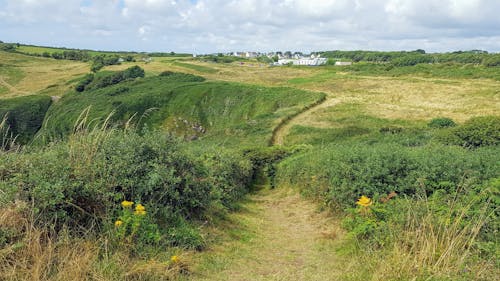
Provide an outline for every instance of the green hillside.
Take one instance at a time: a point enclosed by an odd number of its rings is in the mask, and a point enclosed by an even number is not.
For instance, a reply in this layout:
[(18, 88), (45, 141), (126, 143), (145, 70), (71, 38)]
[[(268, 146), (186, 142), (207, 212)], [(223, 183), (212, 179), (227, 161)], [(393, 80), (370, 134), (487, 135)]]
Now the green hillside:
[(151, 128), (162, 128), (173, 131), (187, 138), (201, 138), (221, 142), (240, 144), (265, 145), (270, 137), (273, 129), (281, 119), (298, 111), (321, 98), (322, 94), (287, 88), (273, 88), (222, 82), (190, 82), (194, 76), (162, 75), (124, 82), (103, 88), (86, 91), (79, 93), (75, 92), (66, 95), (49, 109), (46, 120), (46, 132), (55, 136), (64, 136), (72, 130), (80, 115), (85, 109), (89, 108), (88, 120), (104, 120), (112, 113), (111, 121), (123, 126), (130, 118), (133, 122), (140, 122), (140, 126), (146, 125)]

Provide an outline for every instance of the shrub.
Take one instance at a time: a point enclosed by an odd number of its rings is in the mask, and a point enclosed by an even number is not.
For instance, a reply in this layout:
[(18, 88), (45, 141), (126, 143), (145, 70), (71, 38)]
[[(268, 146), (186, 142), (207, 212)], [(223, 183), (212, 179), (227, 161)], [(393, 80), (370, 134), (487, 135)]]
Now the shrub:
[(94, 78), (94, 74), (86, 74), (80, 82), (76, 85), (75, 90), (79, 92), (83, 92), (84, 91), (86, 86), (92, 82)]
[(92, 90), (104, 88), (113, 85), (120, 83), (120, 82), (145, 76), (144, 70), (138, 66), (134, 66), (125, 70), (116, 72), (102, 73), (98, 75), (94, 75), (90, 74), (86, 75), (83, 80), (79, 83), (77, 87), (77, 91), (82, 88), (80, 85), (83, 85), (83, 90), (87, 91)]
[[(221, 153), (215, 157), (206, 152), (196, 156), (181, 146), (179, 140), (166, 133), (158, 132), (144, 132), (140, 134), (128, 131), (104, 130), (80, 128), (84, 131), (71, 135), (67, 143), (59, 143), (43, 148), (32, 148), (25, 152), (6, 154), (0, 166), (0, 202), (7, 203), (16, 200), (33, 203), (34, 209), (35, 225), (57, 230), (68, 228), (73, 231), (79, 231), (83, 229), (99, 229), (120, 220), (125, 227), (117, 234), (120, 239), (135, 244), (152, 244), (159, 239), (156, 230), (156, 226), (164, 243), (195, 248), (201, 248), (204, 242), (197, 229), (190, 225), (194, 219), (202, 217), (208, 209), (215, 205), (226, 206), (243, 195), (249, 188), (252, 177), (251, 164), (240, 156)], [(146, 209), (147, 216), (137, 218), (128, 210), (119, 205), (124, 200), (141, 202)], [(140, 229), (145, 232), (139, 235), (134, 233)]]
[(496, 145), (500, 144), (500, 117), (496, 116), (487, 116), (483, 117), (476, 117), (469, 120), (461, 126), (455, 129), (454, 133), (459, 139), (461, 143), (459, 144), (465, 147), (476, 147), (492, 145)]
[(191, 74), (174, 72), (170, 71), (165, 71), (159, 74), (159, 76), (163, 77), (168, 78), (168, 80), (179, 82), (204, 82), (206, 79), (204, 77), (198, 76)]
[(450, 118), (443, 117), (441, 118), (435, 118), (430, 121), (427, 125), (428, 127), (433, 128), (440, 128), (455, 127), (456, 125), (456, 123)]
[(333, 207), (344, 209), (353, 205), (355, 198), (364, 195), (375, 198), (394, 191), (400, 194), (414, 196), (421, 191), (429, 195), (438, 190), (442, 190), (448, 193), (454, 192), (456, 187), (466, 182), (471, 185), (480, 183), (491, 178), (498, 177), (500, 163), (496, 160), (500, 147), (485, 148), (472, 151), (457, 147), (445, 146), (404, 147), (397, 144), (385, 144), (363, 145), (359, 144), (341, 145), (319, 148), (298, 156), (285, 159), (278, 167), (278, 179), (283, 183), (300, 186), (305, 193), (318, 198)]

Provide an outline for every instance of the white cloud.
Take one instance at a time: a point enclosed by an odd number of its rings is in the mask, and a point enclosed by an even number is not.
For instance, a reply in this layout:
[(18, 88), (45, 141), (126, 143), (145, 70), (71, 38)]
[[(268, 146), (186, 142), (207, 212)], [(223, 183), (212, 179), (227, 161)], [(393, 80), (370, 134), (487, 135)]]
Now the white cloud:
[[(500, 8), (500, 1), (492, 0), (259, 0), (111, 0), (104, 1), (91, 0), (0, 0), (0, 40), (86, 48), (164, 51), (170, 50), (181, 51), (209, 52), (239, 50), (279, 50), (378, 49), (415, 49), (420, 48), (439, 51), (483, 48), (492, 51), (500, 51), (500, 18), (496, 15)], [(55, 34), (44, 41), (33, 40), (50, 31)]]

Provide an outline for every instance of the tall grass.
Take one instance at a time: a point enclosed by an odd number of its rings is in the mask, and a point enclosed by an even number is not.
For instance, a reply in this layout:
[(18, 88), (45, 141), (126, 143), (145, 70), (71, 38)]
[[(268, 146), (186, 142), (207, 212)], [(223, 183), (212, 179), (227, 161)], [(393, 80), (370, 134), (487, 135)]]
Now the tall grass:
[(388, 246), (388, 253), (377, 263), (374, 275), (374, 280), (455, 280), (459, 278), (463, 280), (492, 280), (499, 272), (495, 267), (494, 261), (478, 259), (476, 244), (482, 228), (491, 220), (491, 203), (488, 201), (478, 204), (477, 199), (466, 198), (465, 203), (455, 198), (450, 202), (439, 202), (446, 208), (444, 212), (437, 212), (435, 206), (436, 202), (430, 202), (426, 199), (421, 200), (407, 199), (401, 199), (399, 206), (403, 207), (404, 225), (393, 225), (390, 234), (392, 246)]
[(2, 119), (0, 123), (0, 153), (2, 153), (2, 151), (6, 151), (11, 150), (17, 148), (15, 147), (19, 148), (20, 147), (16, 146), (16, 142), (17, 136), (13, 135), (7, 122), (8, 114), (5, 114)]

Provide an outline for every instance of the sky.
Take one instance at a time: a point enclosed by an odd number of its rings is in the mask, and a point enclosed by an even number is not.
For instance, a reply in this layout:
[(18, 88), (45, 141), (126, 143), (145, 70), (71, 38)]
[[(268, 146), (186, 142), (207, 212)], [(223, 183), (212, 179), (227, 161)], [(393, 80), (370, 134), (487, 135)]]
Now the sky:
[(408, 50), (423, 49), (429, 52), (442, 52), (478, 49), (500, 53), (500, 0), (237, 0), (15, 0), (0, 0), (0, 41), (39, 45), (102, 50), (185, 52), (198, 54), (237, 51), (300, 51), (305, 52), (331, 50)]

